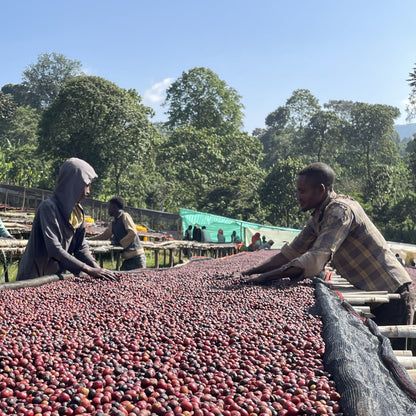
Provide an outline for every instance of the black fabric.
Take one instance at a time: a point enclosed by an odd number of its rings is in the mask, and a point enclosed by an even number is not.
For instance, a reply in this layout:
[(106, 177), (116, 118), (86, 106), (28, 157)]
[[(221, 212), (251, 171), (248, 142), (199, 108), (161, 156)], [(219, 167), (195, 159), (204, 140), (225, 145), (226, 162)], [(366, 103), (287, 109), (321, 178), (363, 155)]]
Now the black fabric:
[(194, 226), (193, 233), (193, 240), (196, 241), (201, 242), (202, 240), (202, 232), (200, 228), (195, 228)]
[[(394, 356), (389, 340), (381, 336), (373, 334), (360, 318), (352, 314), (342, 307), (340, 298), (321, 283), (316, 283), (316, 297), (317, 301), (315, 311), (322, 316), (323, 324), (323, 336), (325, 343), (324, 365), (326, 370), (330, 372), (337, 386), (337, 390), (341, 393), (340, 405), (345, 416), (416, 416), (416, 404), (399, 385), (393, 374), (399, 374), (406, 385), (411, 388), (416, 388), (409, 378), (403, 378), (407, 373)], [(390, 361), (397, 366), (390, 371), (386, 365)]]

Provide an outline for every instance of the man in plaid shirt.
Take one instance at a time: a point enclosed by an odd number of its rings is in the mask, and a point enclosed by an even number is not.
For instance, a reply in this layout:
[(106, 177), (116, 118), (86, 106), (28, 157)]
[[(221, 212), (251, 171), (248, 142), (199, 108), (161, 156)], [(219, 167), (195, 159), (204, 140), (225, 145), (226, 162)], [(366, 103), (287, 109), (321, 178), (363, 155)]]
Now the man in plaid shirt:
[[(365, 290), (387, 291), (391, 293), (402, 293), (402, 298), (398, 305), (393, 302), (386, 305), (390, 311), (385, 313), (374, 311), (376, 315), (386, 315), (386, 319), (396, 319), (396, 324), (413, 322), (414, 307), (409, 292), (411, 280), (407, 272), (391, 251), (382, 235), (368, 217), (358, 202), (348, 196), (338, 195), (333, 191), (335, 175), (332, 169), (324, 163), (313, 163), (299, 172), (297, 180), (297, 198), (303, 211), (312, 210), (312, 216), (303, 230), (291, 243), (284, 246), (279, 253), (257, 267), (244, 271), (243, 275), (259, 275), (248, 280), (247, 283), (264, 284), (274, 280), (287, 277), (300, 279), (315, 276), (331, 261), (338, 273), (356, 287)], [(384, 324), (390, 324), (382, 318)]]

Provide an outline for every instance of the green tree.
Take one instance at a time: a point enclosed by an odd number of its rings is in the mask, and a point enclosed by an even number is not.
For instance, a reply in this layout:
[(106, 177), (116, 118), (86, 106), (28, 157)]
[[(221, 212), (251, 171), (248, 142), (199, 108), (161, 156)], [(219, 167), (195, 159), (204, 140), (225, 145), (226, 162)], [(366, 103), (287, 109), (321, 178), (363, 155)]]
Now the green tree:
[(246, 171), (234, 171), (232, 176), (224, 174), (219, 176), (219, 180), (215, 185), (208, 187), (207, 191), (199, 205), (199, 210), (245, 221), (260, 222), (264, 222), (264, 214), (258, 190), (262, 179), (262, 175), (251, 174)]
[(257, 172), (259, 161), (261, 157), (261, 145), (258, 140), (245, 133), (235, 132), (225, 135), (218, 134), (217, 129), (200, 129), (190, 126), (184, 126), (174, 130), (164, 143), (159, 156), (158, 165), (163, 176), (170, 191), (165, 200), (167, 207), (175, 211), (182, 207), (199, 210), (202, 205), (207, 206), (209, 201), (205, 198), (210, 191), (227, 178), (231, 178), (244, 172)]
[(364, 199), (367, 204), (367, 210), (372, 216), (375, 222), (382, 227), (389, 223), (390, 217), (390, 210), (401, 200), (405, 197), (408, 190), (409, 176), (409, 172), (403, 162), (397, 165), (374, 164), (372, 175), (370, 181), (366, 182), (364, 194)]
[(241, 98), (238, 94), (236, 90), (228, 86), (225, 81), (221, 80), (216, 73), (207, 68), (202, 67), (198, 67), (185, 72), (168, 88), (166, 98), (164, 105), (169, 107), (167, 111), (168, 119), (167, 126), (171, 129), (184, 126), (192, 126), (198, 129), (207, 128), (212, 128), (221, 133), (227, 133), (241, 127), (243, 118)]
[(351, 122), (351, 114), (354, 107), (356, 103), (352, 101), (344, 100), (330, 100), (329, 102), (324, 104), (323, 107), (328, 110), (335, 112), (340, 118), (345, 120), (349, 122), (350, 120)]
[(409, 102), (406, 109), (407, 113), (407, 121), (412, 121), (416, 116), (416, 65), (413, 70), (409, 75), (409, 79), (407, 80), (411, 88), (411, 91), (409, 95)]
[(318, 100), (306, 89), (299, 89), (294, 91), (286, 102), (285, 106), (281, 106), (267, 116), (265, 120), (267, 130), (259, 137), (264, 146), (264, 150), (265, 156), (262, 162), (262, 167), (269, 168), (277, 159), (284, 159), (291, 155), (298, 155), (300, 148), (304, 148), (305, 142), (305, 129), (314, 114), (320, 110)]
[(11, 147), (20, 147), (26, 145), (37, 147), (38, 141), (37, 131), (40, 118), (40, 114), (34, 109), (30, 107), (17, 107), (2, 128), (0, 128), (0, 145), (2, 148)]
[(39, 113), (34, 109), (30, 107), (16, 107), (6, 120), (2, 124), (0, 121), (0, 146), (2, 150), (6, 169), (4, 178), (7, 182), (25, 186), (37, 186), (41, 184), (48, 169), (48, 164), (37, 155), (38, 138), (37, 134), (38, 124), (40, 117)]
[(100, 77), (86, 76), (73, 79), (64, 86), (56, 100), (43, 114), (40, 124), (39, 148), (41, 152), (54, 158), (59, 166), (66, 158), (74, 156), (87, 160), (94, 167), (101, 178), (111, 177), (111, 193), (119, 194), (122, 188), (123, 175), (127, 173), (133, 164), (144, 161), (157, 140), (158, 134), (149, 120), (154, 111), (140, 103), (141, 99), (135, 90), (126, 90), (119, 87), (115, 84)]
[(320, 108), (319, 103), (316, 97), (307, 89), (298, 89), (293, 92), (291, 97), (287, 100), (285, 106), (289, 113), (288, 119), (288, 123), (295, 128), (300, 129), (304, 128), (309, 122), (311, 118)]
[(264, 150), (265, 156), (261, 163), (262, 168), (268, 169), (278, 160), (282, 160), (299, 153), (294, 144), (294, 138), (296, 135), (296, 131), (291, 127), (287, 127), (283, 129), (276, 129), (274, 128), (268, 129), (260, 139), (264, 146)]
[(41, 108), (40, 99), (38, 96), (34, 94), (29, 92), (28, 87), (22, 84), (7, 84), (2, 87), (1, 91), (5, 94), (10, 94), (18, 106), (29, 106), (35, 108)]
[(359, 150), (366, 169), (366, 180), (371, 183), (372, 175), (372, 163), (375, 162), (391, 164), (392, 161), (397, 163), (398, 159), (398, 150), (394, 143), (391, 139), (394, 126), (394, 120), (400, 115), (400, 111), (395, 107), (384, 105), (376, 104), (356, 103), (351, 112), (351, 120), (350, 141), (351, 145)]
[(281, 106), (276, 109), (276, 110), (269, 114), (268, 115), (265, 120), (265, 124), (270, 128), (273, 128), (281, 130), (281, 129), (285, 128), (289, 120), (290, 115), (290, 111), (288, 107), (286, 106)]
[(341, 139), (342, 123), (341, 119), (332, 111), (326, 111), (318, 110), (311, 118), (307, 126), (305, 134), (304, 147), (310, 155), (318, 161), (321, 161), (323, 156), (326, 155), (331, 156), (336, 150), (340, 144)]
[(11, 118), (17, 106), (11, 95), (6, 95), (5, 93), (1, 92), (0, 93), (0, 123), (6, 121)]
[[(416, 192), (407, 190), (403, 198), (402, 198), (391, 208), (390, 213), (391, 220), (390, 223), (397, 229), (415, 231), (416, 229), (416, 211), (414, 208), (416, 205)], [(412, 242), (416, 244), (416, 240)]]
[(23, 86), (27, 88), (28, 93), (37, 97), (40, 108), (46, 108), (50, 106), (57, 97), (60, 91), (67, 81), (73, 78), (85, 74), (81, 71), (82, 65), (80, 61), (68, 59), (65, 55), (53, 52), (40, 54), (36, 63), (28, 66), (23, 72)]
[(268, 208), (268, 220), (273, 224), (278, 226), (295, 227), (299, 227), (303, 217), (299, 212), (299, 205), (296, 198), (296, 180), (298, 173), (305, 165), (303, 159), (289, 157), (285, 160), (278, 160), (272, 167), (265, 179), (261, 191), (261, 198), (263, 202)]

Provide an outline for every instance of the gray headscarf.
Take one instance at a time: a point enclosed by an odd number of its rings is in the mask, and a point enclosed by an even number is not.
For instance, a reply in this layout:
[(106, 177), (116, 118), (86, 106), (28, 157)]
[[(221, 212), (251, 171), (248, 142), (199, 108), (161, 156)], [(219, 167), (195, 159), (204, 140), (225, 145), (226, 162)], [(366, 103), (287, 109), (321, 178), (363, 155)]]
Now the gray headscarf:
[(65, 219), (69, 221), (72, 212), (83, 192), (85, 188), (97, 175), (92, 167), (86, 162), (78, 158), (70, 158), (61, 166), (57, 182), (54, 193), (59, 204), (62, 213)]

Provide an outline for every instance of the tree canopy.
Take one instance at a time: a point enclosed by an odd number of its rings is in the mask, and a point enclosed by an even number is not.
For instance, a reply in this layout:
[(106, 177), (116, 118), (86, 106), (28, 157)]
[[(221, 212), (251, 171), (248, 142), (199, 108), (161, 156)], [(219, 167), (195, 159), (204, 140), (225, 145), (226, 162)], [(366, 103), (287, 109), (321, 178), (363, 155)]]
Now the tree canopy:
[(77, 76), (84, 75), (81, 70), (82, 64), (80, 61), (68, 59), (65, 55), (53, 52), (40, 54), (36, 63), (28, 66), (23, 72), (23, 85), (27, 90), (30, 95), (37, 97), (37, 104), (42, 108), (46, 108), (50, 106), (57, 97), (61, 89), (67, 81)]
[[(53, 187), (57, 169), (64, 159), (77, 155), (91, 163), (99, 175), (99, 181), (92, 189), (93, 195), (103, 199), (120, 193), (131, 205), (176, 212), (183, 207), (246, 220), (296, 228), (302, 227), (305, 216), (300, 212), (295, 196), (295, 181), (298, 171), (308, 163), (319, 160), (330, 165), (336, 172), (336, 191), (352, 195), (362, 203), (370, 216), (390, 239), (399, 238), (416, 243), (416, 220), (410, 211), (416, 195), (411, 191), (416, 185), (416, 140), (405, 143), (392, 128), (399, 113), (396, 107), (333, 99), (320, 106), (317, 98), (307, 89), (296, 89), (284, 103), (276, 103), (276, 109), (265, 116), (265, 127), (256, 128), (251, 135), (242, 131), (243, 109), (240, 95), (214, 72), (207, 68), (195, 68), (183, 73), (168, 89), (165, 103), (168, 119), (166, 123), (151, 123), (153, 110), (143, 105), (137, 91), (124, 89), (103, 78), (82, 75), (80, 62), (71, 60), (60, 54), (40, 54), (37, 63), (27, 66), (21, 84), (5, 84), (0, 93), (0, 180), (27, 186)], [(416, 102), (416, 70), (410, 74), (410, 106)], [(409, 117), (413, 114), (414, 107), (409, 107)]]
[(73, 156), (85, 159), (95, 167), (98, 174), (103, 178), (111, 175), (113, 182), (113, 192), (119, 193), (123, 174), (127, 173), (132, 164), (140, 162), (145, 156), (157, 136), (156, 130), (149, 121), (149, 117), (153, 115), (153, 111), (149, 108), (140, 103), (141, 99), (136, 91), (122, 89), (115, 84), (100, 77), (86, 76), (74, 78), (63, 87), (55, 101), (43, 114), (40, 124), (39, 151), (53, 157), (58, 165), (65, 159)]
[(411, 88), (411, 90), (409, 96), (409, 101), (407, 107), (407, 121), (410, 121), (416, 118), (416, 66), (415, 66), (412, 71), (409, 75), (409, 79), (407, 80)]
[(218, 75), (208, 68), (198, 67), (185, 72), (168, 88), (166, 98), (164, 105), (168, 107), (167, 113), (168, 119), (167, 124), (172, 130), (178, 127), (188, 126), (192, 126), (198, 129), (207, 128), (213, 128), (223, 133), (239, 129), (242, 125), (243, 114), (242, 112), (243, 106), (241, 102), (241, 97), (236, 90), (228, 86), (225, 81), (221, 80)]

